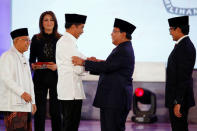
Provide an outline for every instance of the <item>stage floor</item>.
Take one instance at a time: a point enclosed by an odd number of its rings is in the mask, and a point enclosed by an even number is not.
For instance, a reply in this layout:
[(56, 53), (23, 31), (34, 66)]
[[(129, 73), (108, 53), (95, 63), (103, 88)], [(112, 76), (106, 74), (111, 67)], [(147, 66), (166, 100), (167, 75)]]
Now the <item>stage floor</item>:
[[(126, 125), (126, 131), (141, 131), (139, 130), (144, 131), (170, 131), (170, 124), (168, 123), (162, 123), (146, 124), (138, 124), (131, 122), (127, 122)], [(79, 131), (100, 131), (100, 122), (98, 121), (92, 121), (82, 120), (80, 123)], [(45, 131), (51, 131), (51, 125), (50, 120), (46, 120), (46, 126), (45, 124), (46, 128)], [(194, 125), (190, 124), (189, 127), (189, 131), (197, 131), (197, 125)], [(0, 120), (0, 131), (5, 131), (3, 120)]]

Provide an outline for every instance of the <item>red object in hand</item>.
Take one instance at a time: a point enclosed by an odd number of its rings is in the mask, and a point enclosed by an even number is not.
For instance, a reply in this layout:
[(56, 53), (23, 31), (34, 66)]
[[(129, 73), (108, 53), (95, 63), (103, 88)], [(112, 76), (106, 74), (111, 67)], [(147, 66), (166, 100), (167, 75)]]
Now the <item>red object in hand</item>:
[(37, 65), (52, 65), (52, 63), (48, 62), (37, 62), (33, 64)]
[(138, 97), (142, 97), (144, 94), (144, 90), (141, 88), (136, 88), (135, 93), (136, 96)]

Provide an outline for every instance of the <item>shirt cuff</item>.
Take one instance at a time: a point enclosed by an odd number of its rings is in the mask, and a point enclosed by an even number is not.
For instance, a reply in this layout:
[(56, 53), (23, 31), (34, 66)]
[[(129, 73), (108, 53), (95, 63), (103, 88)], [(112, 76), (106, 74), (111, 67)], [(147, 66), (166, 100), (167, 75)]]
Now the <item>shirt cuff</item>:
[(85, 59), (82, 65), (82, 66), (86, 66), (85, 65), (86, 60)]
[(20, 96), (22, 96), (22, 95), (25, 91), (23, 89), (19, 89), (19, 91), (18, 89), (16, 93)]

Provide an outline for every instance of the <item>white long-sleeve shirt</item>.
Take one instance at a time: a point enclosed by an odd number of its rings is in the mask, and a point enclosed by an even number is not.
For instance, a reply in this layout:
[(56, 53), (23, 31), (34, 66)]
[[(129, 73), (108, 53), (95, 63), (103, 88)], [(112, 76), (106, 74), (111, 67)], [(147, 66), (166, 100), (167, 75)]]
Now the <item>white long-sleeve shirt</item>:
[(60, 100), (69, 100), (80, 99), (84, 99), (86, 98), (85, 95), (82, 82), (81, 76), (84, 72), (84, 67), (80, 66), (74, 66), (72, 63), (72, 56), (78, 56), (85, 59), (85, 56), (80, 53), (77, 48), (76, 41), (77, 43), (77, 39), (74, 36), (67, 32), (65, 32), (63, 36), (58, 40), (56, 47), (56, 60), (58, 75), (57, 92), (59, 101)]
[[(29, 64), (24, 55), (22, 54), (13, 46), (12, 48), (3, 54), (0, 58), (0, 111), (6, 111), (25, 112), (31, 112), (32, 110), (32, 104), (35, 104), (34, 88), (31, 75), (30, 68)], [(32, 103), (26, 103), (21, 97), (21, 95), (25, 92), (26, 92), (30, 94), (32, 98)]]

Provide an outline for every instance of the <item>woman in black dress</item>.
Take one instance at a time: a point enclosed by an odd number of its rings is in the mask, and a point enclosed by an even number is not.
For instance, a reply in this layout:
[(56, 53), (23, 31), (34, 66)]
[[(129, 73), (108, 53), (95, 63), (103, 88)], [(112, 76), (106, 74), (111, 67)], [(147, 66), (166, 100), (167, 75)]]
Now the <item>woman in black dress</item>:
[[(44, 131), (45, 129), (46, 106), (47, 100), (47, 94), (49, 89), (49, 110), (51, 118), (52, 131), (60, 131), (61, 129), (61, 122), (60, 107), (60, 103), (57, 98), (57, 78), (58, 80), (57, 72), (57, 68), (55, 58), (56, 44), (61, 35), (57, 32), (58, 26), (55, 14), (51, 11), (46, 11), (41, 14), (39, 22), (40, 32), (39, 34), (35, 34), (32, 39), (32, 42), (30, 48), (30, 59), (29, 59), (31, 66), (34, 71), (34, 75), (33, 78), (34, 84), (35, 98), (37, 107), (37, 111), (34, 117), (34, 125), (35, 131)], [(43, 61), (49, 63), (47, 64), (42, 65)]]

